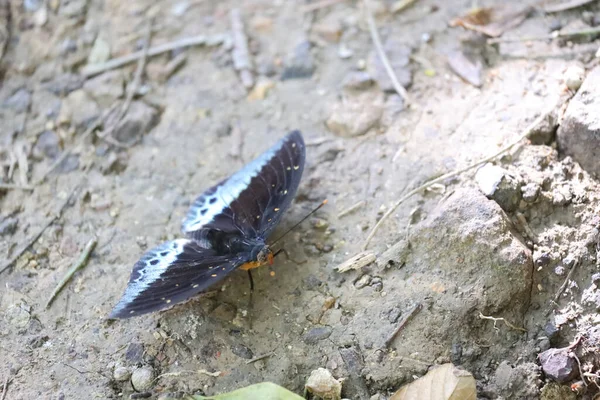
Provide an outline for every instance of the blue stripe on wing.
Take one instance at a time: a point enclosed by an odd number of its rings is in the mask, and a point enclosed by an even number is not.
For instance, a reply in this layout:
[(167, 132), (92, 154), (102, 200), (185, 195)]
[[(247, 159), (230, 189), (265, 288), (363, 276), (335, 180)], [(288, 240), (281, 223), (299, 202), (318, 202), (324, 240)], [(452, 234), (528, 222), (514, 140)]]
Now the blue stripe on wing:
[(230, 232), (237, 232), (250, 237), (266, 237), (271, 232), (293, 200), (301, 179), (305, 161), (305, 145), (300, 131), (293, 131), (287, 135), (253, 161), (227, 179), (209, 189), (198, 198), (191, 207), (182, 225), (182, 231), (197, 240), (204, 241), (211, 230)]
[(185, 301), (211, 286), (217, 283), (243, 263), (249, 261), (249, 254), (227, 255), (217, 255), (214, 250), (202, 248), (197, 242), (187, 239), (179, 239), (172, 241), (166, 242), (145, 253), (135, 265), (131, 274), (130, 279), (124, 294), (108, 318), (126, 318), (169, 308), (176, 304)]

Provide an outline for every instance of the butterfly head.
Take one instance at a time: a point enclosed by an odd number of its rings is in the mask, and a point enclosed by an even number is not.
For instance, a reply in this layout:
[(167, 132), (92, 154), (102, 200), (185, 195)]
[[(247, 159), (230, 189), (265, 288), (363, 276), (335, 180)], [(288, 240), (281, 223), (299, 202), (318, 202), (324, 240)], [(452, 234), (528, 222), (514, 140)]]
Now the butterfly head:
[(274, 255), (270, 247), (265, 245), (258, 253), (257, 257), (257, 261), (262, 265), (267, 264), (272, 265), (274, 260)]

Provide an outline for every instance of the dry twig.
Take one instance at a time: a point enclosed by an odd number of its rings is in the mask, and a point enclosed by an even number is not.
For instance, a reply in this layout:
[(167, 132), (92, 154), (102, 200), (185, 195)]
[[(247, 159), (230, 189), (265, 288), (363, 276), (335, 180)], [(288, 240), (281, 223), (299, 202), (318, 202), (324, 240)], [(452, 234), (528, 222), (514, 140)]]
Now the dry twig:
[(242, 83), (247, 90), (254, 86), (254, 79), (252, 71), (252, 62), (248, 45), (248, 39), (244, 30), (244, 24), (242, 18), (241, 12), (239, 8), (235, 8), (230, 11), (230, 16), (233, 40), (233, 45), (232, 56), (234, 68), (239, 73)]
[(540, 124), (547, 115), (549, 113), (543, 113), (524, 130), (518, 138), (494, 154), (469, 165), (463, 168), (450, 172), (432, 180), (412, 190), (400, 199), (383, 215), (369, 234), (362, 248), (364, 250), (366, 249), (380, 227), (383, 223), (401, 204), (414, 195), (429, 187), (470, 170), (476, 167), (492, 160), (508, 151), (526, 139), (530, 132)]
[(507, 43), (520, 42), (553, 40), (554, 39), (575, 37), (600, 34), (600, 27), (591, 28), (582, 30), (568, 32), (564, 32), (556, 31), (548, 35), (538, 36), (521, 37), (493, 38), (487, 40), (487, 44)]
[(53, 291), (46, 304), (46, 309), (48, 309), (55, 298), (78, 270), (82, 268), (86, 265), (89, 258), (97, 243), (97, 239), (94, 238), (90, 240), (77, 260), (71, 267), (55, 288)]
[(361, 200), (353, 205), (339, 212), (337, 217), (340, 218), (349, 214), (364, 206), (366, 203), (366, 201), (365, 200)]
[(369, 0), (363, 0), (367, 22), (373, 43), (389, 77), (395, 90), (403, 99), (406, 105), (410, 106), (411, 102), (408, 94), (404, 87), (400, 84), (385, 52), (377, 29), (375, 21), (370, 8)]
[(39, 231), (30, 238), (13, 256), (0, 267), (0, 274), (10, 267), (28, 248), (34, 244), (49, 226), (62, 216), (64, 210), (74, 196), (75, 192), (79, 189), (79, 185), (77, 185), (61, 205), (57, 213), (46, 222)]
[(583, 6), (596, 0), (572, 0), (565, 2), (558, 2), (554, 4), (545, 4), (543, 7), (543, 11), (547, 13), (553, 13), (560, 12), (564, 11)]
[(418, 303), (410, 309), (405, 316), (385, 342), (385, 347), (388, 348), (391, 344), (400, 331), (404, 329), (407, 324), (417, 313), (421, 311), (422, 307), (422, 303)]
[(246, 360), (246, 364), (250, 364), (263, 359), (273, 356), (276, 353), (272, 352), (268, 352), (268, 353), (255, 357), (247, 361)]
[[(220, 44), (229, 39), (229, 35), (224, 34), (210, 36), (202, 35), (184, 38), (157, 46), (149, 49), (147, 56), (152, 57), (170, 51), (193, 46), (215, 46)], [(128, 64), (134, 62), (143, 56), (143, 50), (121, 57), (113, 59), (101, 64), (89, 65), (83, 68), (81, 72), (84, 77), (90, 77)]]
[(524, 332), (527, 332), (527, 330), (523, 328), (518, 327), (507, 321), (506, 319), (502, 318), (498, 318), (490, 316), (487, 316), (483, 315), (480, 311), (479, 316), (480, 319), (490, 320), (494, 321), (494, 329), (498, 330), (497, 326), (496, 328), (496, 324), (499, 320), (500, 321), (504, 322), (505, 325), (512, 329), (517, 330)]
[(301, 12), (303, 13), (307, 13), (331, 6), (345, 1), (347, 0), (322, 0), (320, 1), (316, 1), (307, 5), (303, 7), (302, 6)]
[(122, 143), (112, 136), (113, 131), (119, 126), (127, 113), (133, 99), (139, 88), (144, 70), (146, 65), (150, 44), (152, 29), (152, 18), (148, 23), (148, 24), (144, 39), (144, 43), (142, 51), (142, 55), (139, 59), (132, 83), (129, 86), (126, 98), (121, 109), (114, 119), (115, 122), (103, 132), (96, 135), (111, 144), (123, 148), (128, 148), (137, 142), (137, 138), (133, 143)]
[(29, 185), (24, 185), (5, 183), (0, 183), (0, 190), (19, 190), (30, 191), (34, 189), (35, 188)]
[(4, 400), (6, 396), (9, 380), (9, 375), (7, 375), (4, 382), (3, 387), (2, 395), (0, 398), (0, 400)]
[(579, 263), (581, 263), (577, 260), (567, 275), (566, 279), (565, 280), (555, 295), (553, 299), (553, 303), (557, 303), (564, 290), (565, 290), (574, 273), (574, 272), (577, 268)]

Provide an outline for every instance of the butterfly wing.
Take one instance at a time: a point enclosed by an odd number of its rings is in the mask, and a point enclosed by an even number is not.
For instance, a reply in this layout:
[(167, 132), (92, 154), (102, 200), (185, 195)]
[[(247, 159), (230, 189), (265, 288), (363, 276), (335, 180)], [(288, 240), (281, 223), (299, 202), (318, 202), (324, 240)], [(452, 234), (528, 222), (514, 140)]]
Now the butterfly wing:
[(305, 145), (300, 131), (293, 131), (287, 135), (253, 161), (227, 179), (214, 186), (201, 195), (191, 207), (182, 225), (182, 231), (199, 242), (206, 240), (212, 229), (227, 232), (238, 232), (246, 236), (254, 237), (259, 236), (266, 237), (279, 221), (284, 211), (289, 207), (298, 188), (304, 167), (305, 159)]
[(111, 313), (109, 318), (126, 318), (169, 308), (175, 304), (183, 302), (220, 281), (232, 271), (249, 259), (243, 255), (217, 255), (214, 250), (202, 248), (197, 242), (187, 239), (179, 239), (172, 241), (166, 242), (144, 254), (140, 260), (135, 264), (128, 284), (124, 294)]

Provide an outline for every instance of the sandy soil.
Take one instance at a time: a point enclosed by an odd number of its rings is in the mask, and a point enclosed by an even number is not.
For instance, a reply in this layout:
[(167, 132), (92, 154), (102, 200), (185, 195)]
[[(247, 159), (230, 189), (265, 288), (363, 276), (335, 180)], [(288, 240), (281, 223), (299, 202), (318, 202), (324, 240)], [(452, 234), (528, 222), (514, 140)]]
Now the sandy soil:
[[(597, 268), (598, 183), (572, 160), (558, 153), (553, 139), (514, 150), (495, 162), (522, 183), (540, 182), (540, 197), (508, 209), (481, 194), (472, 170), (404, 202), (381, 227), (369, 248), (378, 255), (402, 240), (407, 257), (391, 266), (382, 261), (344, 274), (334, 268), (359, 251), (372, 227), (404, 193), (431, 179), (492, 154), (517, 138), (540, 113), (559, 108), (571, 95), (564, 82), (564, 72), (571, 65), (589, 66), (594, 52), (571, 55), (580, 45), (547, 41), (488, 45), (474, 33), (447, 23), (470, 9), (472, 1), (421, 1), (399, 13), (384, 11), (392, 2), (371, 2), (377, 25), (397, 72), (413, 101), (409, 108), (377, 78), (377, 63), (361, 2), (347, 1), (308, 12), (296, 1), (52, 1), (9, 1), (0, 16), (9, 15), (9, 38), (3, 59), (0, 91), (1, 145), (4, 182), (35, 186), (33, 190), (6, 189), (0, 192), (0, 252), (8, 261), (74, 193), (64, 212), (0, 278), (0, 379), (8, 381), (6, 399), (50, 398), (59, 399), (128, 397), (134, 390), (128, 372), (147, 367), (155, 379), (140, 391), (155, 397), (171, 392), (214, 394), (269, 380), (300, 394), (311, 371), (322, 366), (344, 380), (344, 397), (355, 399), (384, 398), (436, 364), (451, 361), (474, 373), (480, 398), (537, 398), (550, 381), (541, 373), (536, 355), (547, 348), (566, 346), (578, 335), (576, 318), (594, 319), (596, 309), (580, 306), (580, 298)], [(290, 227), (326, 197), (330, 203), (283, 241), (291, 257), (257, 271), (252, 303), (245, 272), (234, 273), (221, 288), (171, 310), (120, 322), (105, 319), (125, 288), (132, 265), (147, 248), (181, 235), (178, 227), (195, 196), (235, 171), (292, 129), (301, 129), (307, 143), (307, 165), (299, 193), (280, 230)], [(148, 59), (144, 75), (124, 124), (112, 132), (113, 143), (100, 133), (82, 137), (93, 121), (114, 105), (121, 105), (137, 68), (135, 63), (86, 79), (81, 75), (84, 65), (141, 50), (149, 17), (154, 16), (151, 46), (190, 36), (229, 33), (231, 8), (240, 7), (252, 57), (255, 88), (249, 95), (232, 63), (231, 43), (178, 50)], [(578, 26), (600, 12), (597, 4), (554, 15), (534, 10), (524, 22), (503, 35), (517, 37), (548, 34), (557, 26)], [(45, 301), (88, 242), (95, 237), (99, 242), (86, 267), (78, 272), (47, 310)], [(471, 85), (451, 71), (447, 60), (459, 51), (482, 63), (481, 87)], [(417, 303), (424, 307), (387, 348), (384, 343), (403, 315)], [(41, 183), (36, 184), (60, 154), (68, 150), (72, 154)], [(165, 77), (165, 65), (184, 53), (184, 65)], [(479, 313), (504, 318), (527, 333), (479, 317)], [(576, 264), (557, 303), (550, 302)], [(547, 324), (564, 325), (559, 336), (549, 334)], [(360, 202), (358, 209), (341, 217), (338, 213)], [(248, 360), (273, 352), (272, 356), (247, 364)], [(113, 144), (115, 140), (134, 144), (126, 148)]]

